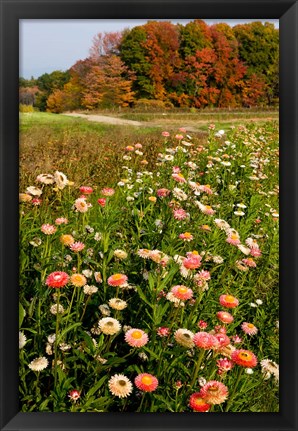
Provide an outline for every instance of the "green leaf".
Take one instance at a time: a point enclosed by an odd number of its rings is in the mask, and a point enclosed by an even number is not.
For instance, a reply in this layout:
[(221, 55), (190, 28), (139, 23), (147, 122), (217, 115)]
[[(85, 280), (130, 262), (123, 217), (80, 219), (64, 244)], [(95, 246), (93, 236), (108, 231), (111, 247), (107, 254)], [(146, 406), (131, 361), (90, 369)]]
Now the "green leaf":
[(101, 387), (106, 380), (107, 380), (108, 376), (106, 375), (105, 375), (88, 391), (85, 397), (88, 399), (94, 395)]
[(19, 303), (19, 328), (21, 328), (24, 318), (26, 314), (25, 310), (22, 305), (23, 304)]
[(148, 305), (152, 308), (153, 308), (153, 307), (146, 297), (143, 291), (142, 290), (139, 286), (136, 286), (138, 293), (141, 299)]
[(75, 328), (79, 327), (80, 325), (81, 327), (81, 322), (77, 322), (79, 323), (76, 323), (63, 330), (59, 336), (57, 340), (58, 345), (59, 344), (66, 334), (67, 333)]

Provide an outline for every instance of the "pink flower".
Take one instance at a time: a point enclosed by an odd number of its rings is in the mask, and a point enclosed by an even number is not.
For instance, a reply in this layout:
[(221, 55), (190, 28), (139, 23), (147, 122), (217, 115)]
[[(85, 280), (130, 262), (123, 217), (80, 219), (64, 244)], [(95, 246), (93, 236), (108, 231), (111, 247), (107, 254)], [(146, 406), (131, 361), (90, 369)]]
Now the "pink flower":
[(67, 273), (61, 271), (57, 271), (50, 274), (49, 275), (46, 280), (46, 284), (50, 287), (59, 288), (64, 286), (68, 283), (69, 279), (69, 277)]
[(189, 214), (183, 209), (177, 209), (173, 211), (174, 218), (177, 220), (183, 220), (189, 217)]
[(121, 287), (127, 285), (127, 282), (128, 278), (126, 275), (117, 273), (113, 275), (108, 278), (107, 283), (111, 286), (119, 286)]
[(251, 323), (244, 322), (241, 326), (242, 330), (247, 334), (251, 336), (257, 334), (258, 330), (256, 326)]
[(222, 383), (218, 381), (209, 381), (201, 388), (200, 392), (200, 396), (208, 403), (213, 404), (211, 405), (219, 404), (223, 403), (227, 398), (229, 393), (227, 387)]
[(134, 147), (132, 146), (126, 146), (125, 149), (127, 151), (134, 151)]
[(220, 304), (225, 307), (230, 308), (234, 308), (238, 306), (239, 302), (239, 300), (233, 296), (231, 295), (221, 295), (219, 299)]
[(232, 315), (229, 313), (225, 311), (218, 311), (216, 315), (219, 320), (224, 323), (232, 323), (234, 319)]
[(173, 294), (177, 299), (184, 300), (182, 301), (192, 298), (193, 294), (193, 291), (185, 286), (181, 285), (177, 285), (171, 288), (172, 295)]
[(57, 229), (55, 226), (48, 224), (44, 224), (41, 226), (41, 230), (44, 234), (49, 235), (51, 235), (55, 233)]
[(146, 373), (142, 373), (137, 376), (134, 381), (138, 389), (145, 392), (152, 392), (156, 390), (158, 386), (158, 379), (154, 376), (150, 374)]
[(215, 332), (218, 333), (222, 334), (226, 334), (226, 327), (220, 325), (216, 325), (214, 328)]
[(186, 133), (186, 129), (182, 127), (177, 130), (181, 131), (179, 132)]
[(181, 234), (180, 233), (179, 238), (185, 240), (183, 241), (188, 241), (188, 242), (193, 240), (193, 235), (190, 234), (190, 232), (186, 232)]
[(260, 257), (262, 254), (261, 250), (258, 248), (252, 248), (250, 252), (250, 254), (254, 257)]
[(242, 338), (240, 337), (236, 334), (237, 335), (232, 336), (231, 338), (235, 345), (236, 344), (240, 344), (242, 342)]
[(125, 341), (132, 347), (141, 347), (148, 343), (149, 339), (148, 336), (143, 330), (134, 328), (129, 330), (125, 333)]
[(201, 329), (206, 329), (208, 325), (207, 322), (206, 322), (202, 320), (201, 319), (198, 323), (198, 327)]
[(82, 251), (85, 247), (84, 243), (77, 241), (79, 242), (75, 242), (68, 247), (74, 252), (77, 252)]
[(165, 188), (160, 188), (162, 189), (158, 189), (157, 192), (157, 196), (160, 197), (165, 197), (169, 196), (170, 192), (170, 190)]
[(217, 360), (216, 364), (220, 371), (225, 372), (226, 372), (232, 369), (234, 365), (234, 363), (230, 360), (227, 358), (221, 358)]
[(197, 347), (205, 349), (211, 349), (216, 348), (220, 345), (219, 344), (218, 340), (211, 334), (201, 331), (203, 332), (198, 332), (194, 335), (193, 340), (194, 343)]
[(169, 336), (170, 332), (170, 328), (166, 327), (159, 327), (157, 333), (160, 337), (165, 337)]
[(182, 171), (181, 170), (178, 166), (173, 166), (172, 171), (172, 173), (177, 174), (178, 174)]
[(40, 198), (33, 198), (31, 201), (31, 203), (35, 206), (37, 206), (41, 205), (42, 201)]
[(238, 235), (238, 234), (237, 234), (234, 233), (230, 234), (226, 240), (226, 242), (232, 245), (237, 245), (241, 243), (240, 239)]
[(63, 224), (67, 224), (68, 223), (68, 219), (63, 217), (60, 217), (55, 220), (55, 224), (59, 225)]
[(202, 257), (198, 254), (192, 252), (188, 252), (187, 254), (187, 258), (184, 258), (183, 263), (182, 263), (185, 268), (190, 269), (196, 269), (201, 266), (201, 263)]
[[(242, 259), (242, 261), (246, 266), (255, 268), (257, 265), (255, 261), (251, 258), (246, 258)], [(255, 250), (254, 248), (253, 250)]]
[(141, 143), (137, 143), (136, 145), (135, 143), (135, 148), (138, 149), (142, 149), (143, 147)]
[(185, 183), (186, 181), (186, 180), (182, 174), (180, 173), (173, 173), (172, 176), (172, 178), (176, 181), (180, 183)]
[(80, 192), (86, 195), (92, 194), (93, 190), (93, 188), (88, 186), (81, 186), (79, 190), (80, 190)]
[(195, 392), (197, 393), (193, 393), (190, 397), (189, 403), (189, 407), (194, 411), (199, 412), (204, 412), (208, 411), (211, 407), (211, 404), (209, 404), (201, 397), (200, 392)]
[(170, 133), (166, 131), (163, 131), (162, 134), (163, 137), (169, 137), (170, 135)]
[(175, 138), (179, 140), (182, 140), (183, 139), (183, 135), (179, 134), (175, 135)]
[(230, 344), (230, 340), (228, 336), (223, 333), (218, 333), (214, 335), (217, 340), (218, 340), (219, 344), (219, 348), (225, 347)]
[(77, 199), (76, 200), (74, 206), (78, 212), (85, 213), (87, 212), (90, 207), (92, 207), (91, 203), (87, 203), (85, 198), (79, 198)]
[(106, 203), (106, 199), (104, 198), (100, 198), (97, 200), (98, 204), (102, 207), (105, 207)]
[(76, 402), (80, 397), (80, 392), (77, 390), (71, 390), (68, 395), (68, 396), (72, 401)]
[(113, 188), (104, 188), (101, 190), (101, 194), (103, 194), (105, 196), (110, 196), (114, 195), (115, 191)]
[(205, 270), (202, 270), (198, 272), (195, 277), (196, 277), (196, 279), (204, 280), (207, 281), (211, 279), (211, 277), (210, 272)]

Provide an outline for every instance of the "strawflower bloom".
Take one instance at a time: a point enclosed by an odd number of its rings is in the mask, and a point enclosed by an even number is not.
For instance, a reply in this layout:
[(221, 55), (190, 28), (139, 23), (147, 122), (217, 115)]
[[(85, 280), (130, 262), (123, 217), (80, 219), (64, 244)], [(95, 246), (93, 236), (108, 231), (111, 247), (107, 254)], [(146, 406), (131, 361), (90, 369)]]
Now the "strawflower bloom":
[(178, 344), (183, 346), (184, 347), (188, 348), (192, 348), (194, 347), (193, 336), (194, 338), (194, 333), (186, 329), (182, 328), (175, 331), (174, 336), (175, 339)]
[(108, 383), (109, 389), (112, 394), (112, 395), (116, 396), (120, 398), (124, 398), (131, 394), (133, 387), (133, 386), (131, 382), (125, 375), (121, 374), (114, 374), (116, 375), (112, 376)]
[(83, 243), (79, 241), (77, 242), (72, 243), (69, 247), (73, 252), (77, 252), (82, 251), (85, 247), (84, 243)]
[(138, 389), (145, 392), (152, 392), (156, 390), (158, 386), (158, 379), (154, 376), (150, 374), (146, 373), (142, 373), (137, 376), (134, 381), (135, 384)]
[(230, 313), (223, 311), (218, 311), (216, 315), (219, 320), (224, 323), (232, 323), (234, 319), (232, 315)]
[(98, 289), (96, 286), (92, 285), (85, 285), (83, 288), (84, 294), (91, 296), (92, 295), (96, 293), (97, 293)]
[(170, 190), (165, 188), (160, 188), (162, 189), (158, 189), (157, 192), (157, 196), (160, 197), (165, 197), (169, 196), (170, 192)]
[(211, 349), (217, 348), (219, 347), (219, 343), (216, 337), (213, 335), (209, 333), (202, 331), (198, 332), (194, 335), (193, 340), (194, 344), (199, 348), (208, 349), (206, 350)]
[(66, 224), (68, 223), (68, 219), (64, 217), (60, 217), (56, 219), (55, 222), (56, 225)]
[(32, 196), (26, 193), (20, 193), (19, 196), (19, 202), (28, 202), (32, 201)]
[(77, 199), (76, 200), (74, 206), (77, 211), (81, 213), (86, 213), (88, 210), (92, 205), (89, 202), (88, 204), (85, 198), (79, 198)]
[(228, 393), (229, 395), (228, 389), (224, 384), (220, 382), (215, 380), (212, 380), (208, 382), (201, 388), (200, 392), (200, 396), (208, 403), (213, 404), (211, 405), (219, 404), (223, 403), (228, 397)]
[(248, 368), (252, 368), (256, 366), (257, 364), (257, 357), (250, 351), (242, 349), (237, 349), (232, 352), (232, 353), (231, 357), (232, 361), (238, 365)]
[(76, 402), (80, 397), (80, 392), (77, 390), (72, 390), (70, 391), (69, 392), (68, 397), (72, 400), (70, 401)]
[(186, 268), (189, 269), (196, 269), (201, 266), (201, 262), (202, 258), (198, 253), (194, 252), (188, 252), (187, 255), (187, 257), (183, 259), (182, 265)]
[(149, 340), (148, 336), (144, 331), (140, 329), (132, 328), (125, 333), (125, 341), (132, 347), (141, 347), (145, 345)]
[(54, 174), (54, 179), (59, 190), (60, 189), (64, 189), (69, 183), (69, 182), (65, 174), (59, 171), (55, 171)]
[(68, 283), (69, 279), (69, 278), (68, 274), (62, 271), (57, 271), (50, 274), (49, 275), (46, 280), (46, 284), (50, 287), (56, 288), (60, 288), (64, 286)]
[(183, 220), (189, 217), (189, 215), (185, 210), (181, 208), (182, 209), (179, 209), (173, 210), (173, 215), (176, 220)]
[(104, 188), (101, 190), (101, 194), (105, 196), (113, 196), (115, 192), (116, 191), (112, 188)]
[(184, 300), (192, 299), (193, 293), (192, 289), (185, 287), (187, 286), (181, 285), (177, 285), (171, 288), (171, 292), (177, 299), (185, 301)]
[(49, 365), (47, 358), (43, 357), (39, 357), (31, 361), (29, 365), (27, 366), (33, 371), (41, 371), (48, 367), (48, 363)]
[(119, 259), (123, 260), (127, 258), (128, 256), (128, 255), (125, 251), (120, 249), (116, 249), (114, 252), (114, 256)]
[(50, 310), (51, 314), (55, 315), (59, 314), (63, 314), (65, 312), (64, 308), (60, 303), (58, 308), (58, 304), (53, 304), (50, 308)]
[(27, 339), (23, 332), (19, 332), (19, 349), (21, 349), (25, 346)]
[(127, 307), (127, 302), (118, 298), (111, 298), (109, 301), (109, 306), (114, 309), (117, 310), (121, 311)]
[(246, 259), (242, 259), (242, 261), (246, 266), (255, 268), (257, 265), (255, 261), (251, 258), (244, 258)]
[(50, 224), (44, 224), (41, 226), (41, 230), (44, 234), (49, 235), (51, 235), (55, 233), (57, 229), (56, 227)]
[[(226, 334), (222, 333), (216, 333), (214, 336), (217, 340), (219, 344), (218, 349), (220, 349), (229, 345), (230, 344), (230, 340), (228, 336)], [(225, 329), (224, 327), (223, 329)]]
[(126, 275), (117, 273), (109, 277), (107, 281), (108, 285), (113, 286), (118, 286), (123, 287), (121, 286), (126, 286), (127, 284), (128, 277)]
[(72, 235), (68, 234), (62, 234), (60, 238), (60, 242), (64, 245), (68, 246), (72, 245), (75, 241)]
[(93, 188), (88, 186), (81, 186), (79, 190), (80, 190), (80, 192), (86, 195), (92, 194), (93, 190)]
[(170, 133), (166, 131), (163, 131), (162, 134), (163, 137), (169, 137), (170, 135)]
[(106, 199), (104, 198), (99, 198), (97, 201), (97, 202), (101, 207), (105, 207), (106, 203)]
[(262, 368), (262, 372), (265, 376), (269, 374), (270, 374), (268, 377), (269, 379), (272, 373), (273, 374), (276, 380), (279, 381), (279, 365), (275, 362), (271, 360), (267, 359), (263, 359), (260, 363), (260, 364)]
[(118, 320), (110, 317), (106, 317), (99, 320), (98, 325), (103, 334), (110, 335), (114, 335), (120, 331), (121, 329), (121, 325)]
[(194, 393), (190, 396), (189, 405), (192, 410), (198, 412), (204, 412), (208, 411), (211, 407), (211, 404), (208, 404), (201, 396), (200, 392), (195, 392), (197, 393)]
[(208, 325), (207, 322), (206, 322), (202, 320), (201, 319), (198, 323), (198, 327), (201, 329), (206, 329)]
[(242, 330), (247, 334), (252, 336), (253, 335), (257, 334), (258, 330), (256, 326), (251, 323), (245, 322), (241, 325)]
[(231, 295), (221, 295), (219, 299), (220, 304), (225, 307), (230, 308), (234, 308), (238, 306), (239, 302), (239, 300), (233, 296)]
[(181, 234), (180, 233), (179, 238), (184, 240), (187, 241), (192, 241), (193, 239), (193, 234), (192, 236), (190, 232), (185, 232)]
[(232, 369), (234, 365), (234, 363), (229, 359), (225, 357), (226, 358), (221, 358), (216, 361), (216, 364), (220, 372), (226, 372)]
[(82, 287), (86, 285), (87, 281), (86, 277), (84, 275), (77, 273), (71, 275), (70, 280), (71, 284), (77, 287)]
[(166, 327), (159, 327), (157, 331), (157, 335), (159, 335), (161, 337), (165, 337), (169, 336), (170, 332), (170, 328)]
[(238, 234), (236, 233), (232, 233), (227, 237), (226, 242), (232, 245), (238, 246), (241, 242)]

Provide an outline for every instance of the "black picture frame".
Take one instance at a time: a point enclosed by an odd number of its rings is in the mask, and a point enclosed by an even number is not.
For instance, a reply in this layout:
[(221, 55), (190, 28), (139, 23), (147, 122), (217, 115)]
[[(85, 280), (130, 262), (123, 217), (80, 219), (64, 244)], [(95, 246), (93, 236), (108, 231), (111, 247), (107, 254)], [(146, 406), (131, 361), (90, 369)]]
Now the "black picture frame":
[[(87, 430), (116, 431), (141, 430), (152, 431), (179, 430), (183, 431), (198, 430), (275, 430), (291, 431), (297, 430), (298, 378), (297, 348), (298, 344), (297, 293), (297, 230), (296, 226), (297, 202), (297, 176), (296, 171), (298, 126), (297, 85), (298, 73), (297, 54), (298, 32), (298, 2), (286, 0), (187, 0), (151, 1), (134, 0), (76, 0), (0, 0), (1, 12), (1, 145), (1, 223), (0, 232), (1, 248), (0, 252), (1, 286), (0, 312), (1, 326), (0, 355), (1, 364), (0, 421), (1, 431), (31, 430)], [(18, 397), (18, 315), (18, 207), (18, 85), (19, 19), (76, 19), (80, 18), (120, 19), (137, 18), (151, 19), (158, 18), (223, 18), (279, 19), (280, 27), (280, 187), (281, 194), (280, 215), (281, 224), (280, 245), (280, 367), (281, 373), (279, 413), (198, 414), (192, 413), (147, 414), (115, 413), (20, 413)]]

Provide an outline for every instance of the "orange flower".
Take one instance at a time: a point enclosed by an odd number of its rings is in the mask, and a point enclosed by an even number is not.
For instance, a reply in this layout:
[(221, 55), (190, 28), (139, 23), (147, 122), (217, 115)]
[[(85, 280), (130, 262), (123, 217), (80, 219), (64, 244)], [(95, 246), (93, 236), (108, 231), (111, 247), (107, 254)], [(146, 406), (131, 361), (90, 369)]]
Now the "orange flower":
[(235, 364), (245, 367), (250, 368), (256, 367), (257, 363), (257, 357), (250, 351), (242, 349), (241, 349), (233, 351), (231, 357), (231, 358)]

